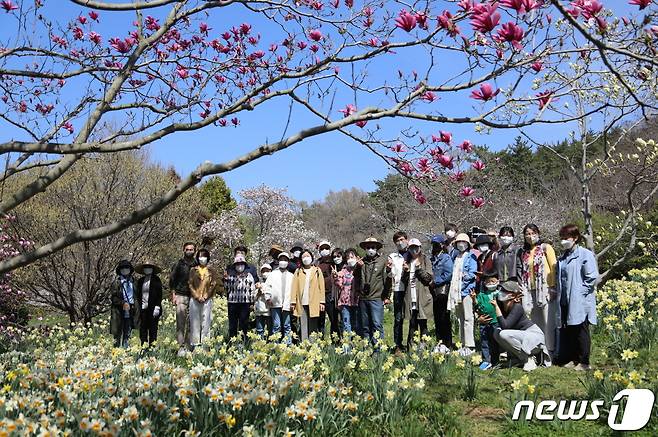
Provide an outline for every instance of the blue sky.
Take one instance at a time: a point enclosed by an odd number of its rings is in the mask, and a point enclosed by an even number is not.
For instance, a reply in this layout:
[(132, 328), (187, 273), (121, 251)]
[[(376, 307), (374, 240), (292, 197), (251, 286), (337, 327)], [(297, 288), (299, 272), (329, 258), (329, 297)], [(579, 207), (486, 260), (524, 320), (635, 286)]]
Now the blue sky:
[[(390, 170), (382, 160), (370, 151), (339, 133), (332, 133), (306, 140), (272, 156), (266, 156), (222, 176), (234, 192), (263, 183), (270, 186), (287, 188), (295, 199), (308, 201), (322, 199), (328, 192), (354, 187), (371, 191), (375, 186), (373, 180), (383, 178)], [(152, 159), (166, 166), (173, 165), (181, 175), (186, 175), (203, 161), (221, 162), (239, 155), (267, 141), (272, 142), (280, 139), (288, 111), (288, 101), (281, 103), (274, 103), (246, 115), (240, 115), (241, 125), (236, 128), (209, 127), (199, 131), (174, 134), (148, 147)], [(485, 135), (476, 134), (472, 125), (421, 125), (414, 121), (390, 120), (381, 122), (389, 133), (410, 126), (419, 127), (425, 135), (443, 130), (451, 131), (456, 142), (468, 139), (477, 144), (485, 144), (493, 149), (503, 148), (520, 133), (515, 130), (504, 130)], [(126, 36), (133, 15), (102, 12), (99, 30), (105, 39), (111, 36)], [(464, 93), (454, 96), (444, 95), (440, 101), (433, 103), (437, 108), (456, 115), (475, 115), (479, 110), (475, 101), (464, 97)], [(372, 67), (371, 75), (375, 80), (385, 71), (401, 69), (407, 72), (416, 67), (414, 55), (401, 58), (389, 58)], [(47, 12), (50, 19), (63, 21), (85, 10), (62, 0), (47, 0)], [(246, 19), (240, 9), (234, 8), (225, 15), (215, 13), (205, 21), (218, 33)], [(536, 126), (526, 131), (533, 136), (548, 141), (557, 141), (567, 136), (570, 126)], [(295, 108), (288, 133), (319, 123), (316, 119), (300, 108)], [(348, 95), (338, 94), (332, 116), (336, 118), (342, 116), (336, 111), (347, 103), (354, 103)], [(10, 45), (13, 32), (11, 26), (3, 25), (0, 36), (5, 46)], [(448, 68), (459, 61), (458, 54), (439, 59)], [(0, 23), (16, 23), (10, 20), (2, 12)], [(264, 24), (257, 30), (267, 34), (268, 25)], [(398, 32), (394, 34), (394, 39), (406, 36)], [(622, 10), (626, 13), (628, 6), (623, 2)], [(230, 22), (224, 19), (229, 14)], [(123, 30), (113, 34), (118, 28)]]

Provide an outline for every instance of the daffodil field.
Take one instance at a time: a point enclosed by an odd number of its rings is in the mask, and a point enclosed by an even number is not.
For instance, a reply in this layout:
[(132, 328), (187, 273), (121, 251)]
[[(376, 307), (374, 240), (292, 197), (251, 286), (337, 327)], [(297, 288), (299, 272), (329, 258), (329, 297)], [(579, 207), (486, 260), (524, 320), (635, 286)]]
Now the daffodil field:
[[(403, 356), (395, 356), (385, 351), (375, 352), (360, 338), (350, 338), (337, 345), (329, 339), (289, 346), (252, 337), (249, 345), (225, 342), (226, 303), (218, 299), (213, 311), (213, 335), (210, 341), (185, 357), (178, 357), (174, 334), (174, 310), (166, 306), (157, 343), (150, 349), (142, 349), (134, 332), (130, 349), (113, 348), (106, 317), (89, 326), (34, 326), (20, 336), (20, 341), (0, 357), (0, 435), (174, 436), (179, 435), (309, 436), (398, 435), (610, 435), (605, 416), (596, 422), (532, 421), (511, 422), (511, 412), (517, 400), (568, 399), (609, 399), (622, 388), (652, 388), (658, 394), (658, 371), (656, 345), (658, 313), (658, 269), (631, 271), (624, 280), (609, 281), (598, 293), (600, 324), (594, 332), (593, 359), (594, 371), (586, 374), (560, 368), (541, 368), (527, 374), (516, 368), (481, 372), (477, 367), (480, 362), (479, 354), (468, 358), (434, 353), (432, 340)], [(639, 435), (655, 435), (658, 431), (658, 412), (654, 411), (651, 422)]]

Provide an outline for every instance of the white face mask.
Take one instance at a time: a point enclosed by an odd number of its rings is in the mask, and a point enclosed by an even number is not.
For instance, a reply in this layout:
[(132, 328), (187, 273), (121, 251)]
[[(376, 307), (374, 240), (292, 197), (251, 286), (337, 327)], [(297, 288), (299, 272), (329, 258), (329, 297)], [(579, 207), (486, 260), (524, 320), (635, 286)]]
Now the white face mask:
[(297, 250), (296, 250), (292, 252), (293, 257), (295, 258), (299, 258), (301, 254), (301, 251)]
[(330, 255), (331, 253), (330, 249), (322, 249), (320, 252), (320, 254), (322, 257), (326, 257)]
[(343, 258), (341, 257), (336, 257), (333, 259), (334, 263), (334, 264), (339, 265), (343, 262)]
[(208, 261), (208, 258), (206, 257), (200, 257), (199, 256), (198, 261), (201, 266), (203, 266), (207, 265)]
[(534, 235), (530, 237), (525, 237), (526, 242), (528, 242), (531, 244), (537, 244), (539, 241), (539, 236), (535, 235)]
[(261, 273), (261, 276), (265, 279), (267, 279), (270, 273), (269, 271), (265, 271)]
[(244, 264), (239, 264), (235, 266), (236, 271), (239, 273), (240, 273), (244, 272), (245, 268)]
[(371, 257), (372, 257), (376, 256), (377, 252), (377, 249), (373, 248), (368, 248), (366, 251), (367, 255)]
[(478, 246), (478, 248), (481, 252), (485, 252), (489, 251), (489, 245), (487, 244), (482, 244)]
[(405, 241), (398, 241), (396, 244), (396, 246), (399, 251), (403, 251), (408, 247), (408, 243)]
[(452, 230), (448, 230), (447, 232), (446, 230), (446, 236), (449, 238), (454, 238), (456, 234), (456, 232)]
[(414, 256), (418, 255), (421, 251), (421, 248), (416, 246), (412, 246), (414, 247), (409, 248), (409, 253)]
[(464, 242), (460, 242), (456, 244), (457, 249), (461, 252), (465, 252), (468, 248), (469, 247), (468, 243)]
[(120, 268), (120, 273), (122, 276), (126, 276), (130, 275), (131, 269), (129, 268), (122, 268), (121, 270)]
[(311, 265), (312, 261), (312, 258), (307, 256), (302, 258), (302, 262), (304, 266), (308, 266)]
[(561, 240), (561, 244), (563, 249), (566, 250), (570, 250), (574, 245), (574, 241), (570, 239), (565, 239), (567, 240)]
[(347, 265), (350, 267), (354, 267), (357, 263), (357, 260), (354, 258), (349, 258), (347, 261)]
[(146, 267), (143, 269), (144, 275), (151, 275), (153, 272), (153, 268), (147, 267)]
[(286, 260), (280, 260), (278, 265), (281, 270), (283, 270), (287, 269), (289, 262)]
[(493, 283), (495, 284), (486, 284), (485, 286), (486, 290), (491, 291), (495, 291), (498, 287), (498, 283)]
[(509, 246), (513, 241), (513, 237), (509, 236), (501, 236), (499, 238), (503, 245), (504, 246)]

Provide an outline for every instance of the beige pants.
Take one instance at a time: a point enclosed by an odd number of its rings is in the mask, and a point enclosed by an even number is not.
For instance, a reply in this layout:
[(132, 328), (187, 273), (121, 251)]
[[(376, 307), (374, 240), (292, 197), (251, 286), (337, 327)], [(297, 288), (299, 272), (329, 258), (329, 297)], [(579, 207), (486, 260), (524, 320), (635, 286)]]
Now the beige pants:
[(462, 302), (456, 306), (455, 310), (460, 323), (459, 326), (459, 330), (460, 340), (463, 347), (473, 348), (475, 347), (474, 334), (474, 318), (472, 297), (468, 296), (462, 298)]
[(529, 317), (531, 321), (537, 325), (544, 334), (545, 338), (545, 345), (551, 355), (553, 354), (555, 348), (556, 328), (557, 330), (556, 321), (558, 308), (557, 301), (555, 300), (550, 301), (543, 306), (538, 306), (535, 299), (536, 291), (532, 289), (527, 295), (525, 305), (529, 310)]
[(176, 333), (177, 341), (180, 347), (186, 347), (189, 343), (189, 307), (190, 297), (186, 296), (176, 295)]

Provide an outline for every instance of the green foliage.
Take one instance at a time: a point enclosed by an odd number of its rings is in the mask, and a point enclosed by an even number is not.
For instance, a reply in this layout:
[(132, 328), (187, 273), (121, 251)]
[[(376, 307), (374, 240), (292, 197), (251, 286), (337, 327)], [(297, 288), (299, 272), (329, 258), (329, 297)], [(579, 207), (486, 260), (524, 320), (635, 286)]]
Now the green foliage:
[(230, 190), (221, 176), (213, 176), (204, 183), (199, 188), (203, 204), (211, 215), (215, 216), (219, 215), (222, 211), (233, 210), (237, 205), (236, 201), (233, 198)]

